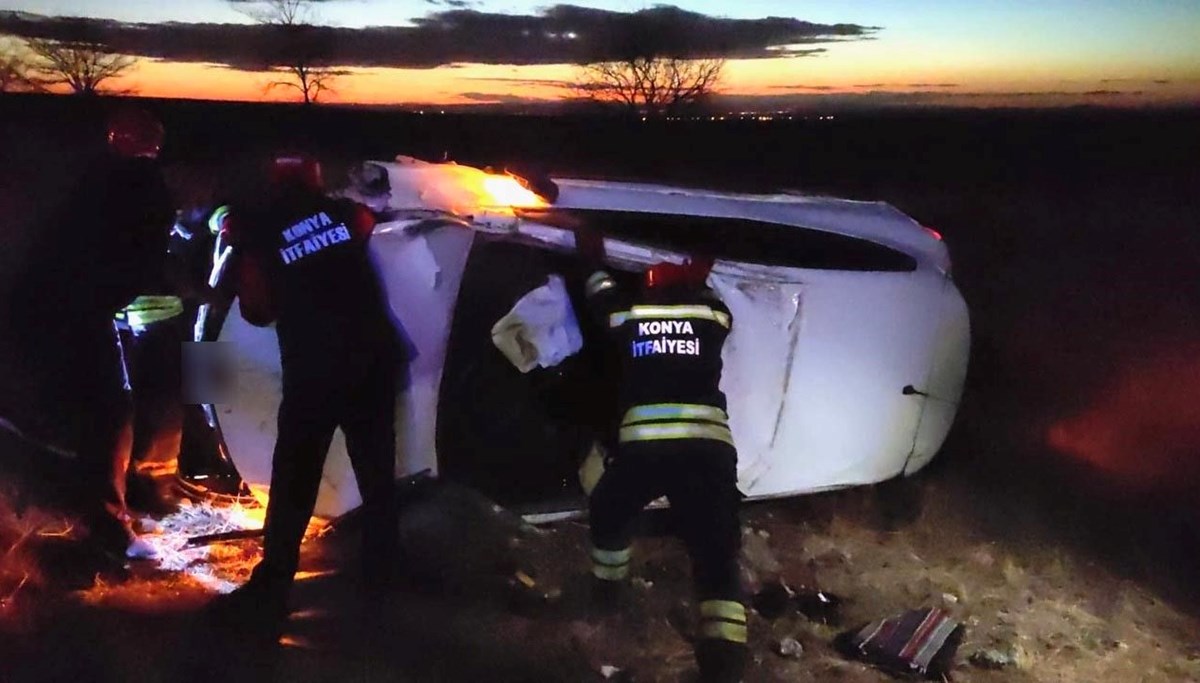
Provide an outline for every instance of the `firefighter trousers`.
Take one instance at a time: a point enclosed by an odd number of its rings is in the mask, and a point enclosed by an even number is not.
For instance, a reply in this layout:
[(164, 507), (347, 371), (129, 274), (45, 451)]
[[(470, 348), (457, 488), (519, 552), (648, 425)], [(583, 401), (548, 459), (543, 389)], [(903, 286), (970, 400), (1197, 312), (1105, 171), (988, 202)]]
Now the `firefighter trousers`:
[(254, 580), (286, 593), (297, 569), (300, 546), (315, 505), (325, 462), (335, 429), (340, 426), (363, 503), (362, 513), (364, 522), (362, 556), (364, 574), (369, 584), (384, 584), (391, 578), (399, 561), (395, 477), (395, 448), (396, 358), (390, 346), (375, 350), (359, 348), (338, 353), (312, 354), (311, 359), (284, 359), (284, 392), (278, 416), (278, 435), (273, 455), (270, 494), (266, 518), (263, 560), (254, 571)]
[(714, 440), (692, 439), (622, 443), (590, 497), (593, 576), (602, 581), (623, 581), (628, 575), (632, 522), (646, 505), (664, 494), (669, 499), (675, 527), (689, 551), (700, 614), (700, 628), (696, 651), (704, 681), (738, 681), (743, 667), (746, 638), (746, 617), (741, 595), (738, 561), (740, 550), (739, 493), (737, 489), (736, 452), (730, 445)]

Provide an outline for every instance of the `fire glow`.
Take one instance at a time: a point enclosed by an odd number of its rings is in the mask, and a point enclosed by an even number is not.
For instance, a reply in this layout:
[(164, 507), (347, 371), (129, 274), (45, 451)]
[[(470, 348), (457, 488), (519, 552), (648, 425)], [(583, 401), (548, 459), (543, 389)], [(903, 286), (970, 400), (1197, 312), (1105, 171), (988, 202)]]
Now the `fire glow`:
[(488, 198), (497, 205), (516, 208), (534, 208), (543, 206), (547, 203), (535, 193), (522, 185), (518, 179), (508, 175), (487, 175), (482, 182), (483, 190)]
[(1053, 424), (1046, 432), (1046, 442), (1054, 450), (1077, 459), (1137, 490), (1179, 490), (1195, 486), (1200, 480), (1200, 343), (1154, 353), (1148, 352), (1141, 358), (1129, 361), (1108, 383), (1089, 407), (1077, 414)]

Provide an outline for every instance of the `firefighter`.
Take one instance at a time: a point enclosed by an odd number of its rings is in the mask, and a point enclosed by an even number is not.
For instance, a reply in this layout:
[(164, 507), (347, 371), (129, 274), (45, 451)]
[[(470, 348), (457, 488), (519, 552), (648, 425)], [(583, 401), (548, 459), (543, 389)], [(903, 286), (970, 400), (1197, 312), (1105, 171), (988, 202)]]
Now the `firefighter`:
[(261, 207), (236, 205), (225, 224), (237, 254), (236, 286), (242, 317), (258, 327), (276, 321), (283, 373), (283, 395), (278, 415), (278, 438), (274, 449), (263, 558), (254, 570), (251, 580), (225, 603), (229, 609), (248, 608), (265, 629), (260, 635), (276, 638), (286, 613), (287, 596), (297, 568), (300, 545), (315, 505), (324, 462), (336, 427), (341, 427), (363, 502), (363, 571), (368, 589), (387, 589), (398, 561), (394, 465), (395, 461), (396, 340), (383, 292), (369, 258), (367, 244), (374, 222), (368, 209), (351, 201), (326, 197), (319, 162), (305, 155), (282, 155), (272, 162), (270, 190)]
[(157, 160), (164, 138), (163, 124), (147, 111), (123, 106), (108, 113), (102, 146), (84, 145), (79, 176), (45, 220), (45, 245), (30, 261), (21, 282), (31, 294), (22, 298), (17, 316), (28, 336), (24, 357), (43, 374), (30, 401), (48, 414), (58, 411), (82, 471), (77, 483), (81, 490), (73, 498), (93, 541), (109, 551), (131, 557), (151, 555), (152, 547), (136, 538), (125, 497), (131, 439), (129, 390), (114, 316), (154, 280), (166, 247), (173, 214), (172, 201)]
[[(703, 682), (739, 682), (744, 666), (747, 639), (746, 612), (741, 597), (738, 563), (740, 546), (736, 454), (726, 412), (726, 399), (719, 387), (722, 368), (721, 350), (733, 323), (729, 310), (705, 283), (712, 262), (698, 259), (683, 265), (660, 263), (647, 270), (643, 286), (629, 297), (608, 272), (598, 269), (585, 282), (590, 305), (615, 342), (620, 359), (619, 418), (614, 452), (589, 497), (593, 595), (601, 610), (618, 600), (628, 579), (631, 556), (631, 523), (648, 503), (666, 494), (690, 556), (701, 618), (695, 652)], [(603, 240), (592, 232), (577, 232), (581, 252), (597, 265), (604, 259)]]
[(130, 414), (132, 439), (127, 487), (129, 503), (134, 508), (160, 513), (169, 512), (174, 506), (170, 492), (170, 483), (179, 466), (183, 427), (182, 344), (192, 339), (193, 325), (199, 305), (215, 300), (215, 292), (206, 284), (214, 237), (210, 229), (207, 211), (191, 209), (180, 213), (170, 234), (168, 247), (158, 259), (161, 269), (153, 283), (116, 316), (131, 394), (132, 410)]

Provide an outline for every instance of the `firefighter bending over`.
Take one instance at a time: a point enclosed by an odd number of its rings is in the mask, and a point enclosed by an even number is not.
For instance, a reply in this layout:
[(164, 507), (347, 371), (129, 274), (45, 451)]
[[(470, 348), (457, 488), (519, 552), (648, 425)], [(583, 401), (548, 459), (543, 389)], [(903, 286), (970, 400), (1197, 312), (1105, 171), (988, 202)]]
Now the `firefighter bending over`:
[(273, 456), (270, 495), (265, 525), (264, 555), (248, 584), (229, 597), (226, 606), (247, 608), (264, 628), (261, 635), (276, 638), (287, 614), (286, 601), (297, 567), (300, 544), (313, 511), (324, 464), (335, 428), (341, 427), (364, 506), (363, 567), (368, 589), (386, 589), (398, 560), (394, 469), (395, 465), (396, 332), (388, 316), (381, 285), (368, 257), (367, 241), (375, 224), (368, 209), (351, 201), (326, 197), (319, 164), (309, 156), (295, 155), (275, 158), (271, 172), (271, 189), (262, 207), (235, 206), (226, 224), (237, 253), (237, 292), (243, 317), (252, 324), (264, 326), (276, 319), (283, 374), (283, 394), (278, 416), (278, 435)]
[[(700, 612), (700, 628), (695, 648), (702, 682), (740, 682), (746, 655), (746, 613), (741, 597), (738, 562), (740, 546), (736, 454), (726, 412), (726, 398), (718, 387), (722, 370), (721, 350), (733, 323), (728, 309), (705, 283), (712, 261), (683, 264), (660, 263), (647, 271), (644, 286), (631, 297), (623, 294), (610, 274), (598, 269), (586, 282), (588, 300), (617, 345), (621, 367), (619, 398), (620, 423), (615, 452), (590, 496), (590, 509), (594, 596), (602, 603), (615, 601), (628, 579), (631, 550), (631, 523), (647, 504), (665, 494), (669, 500), (691, 559)], [(580, 230), (576, 235), (582, 253), (599, 265), (605, 255), (601, 236)]]

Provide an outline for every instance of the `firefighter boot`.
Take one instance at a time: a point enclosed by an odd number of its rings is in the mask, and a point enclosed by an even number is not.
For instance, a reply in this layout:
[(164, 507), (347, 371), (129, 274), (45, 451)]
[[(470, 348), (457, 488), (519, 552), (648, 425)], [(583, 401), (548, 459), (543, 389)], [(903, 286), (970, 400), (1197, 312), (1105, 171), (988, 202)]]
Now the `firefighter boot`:
[(627, 581), (621, 580), (610, 580), (600, 579), (593, 576), (590, 578), (587, 611), (589, 619), (604, 619), (615, 615), (623, 611), (628, 607), (629, 599), (629, 586)]
[(695, 652), (700, 674), (699, 683), (741, 683), (747, 657), (747, 647), (743, 644), (722, 640), (705, 638), (697, 642)]
[(261, 646), (273, 646), (282, 637), (288, 614), (287, 601), (287, 589), (274, 582), (253, 577), (248, 582), (231, 593), (217, 598), (210, 604), (209, 613), (212, 625), (224, 635), (244, 639)]

